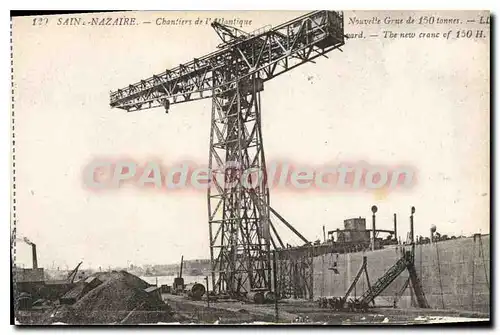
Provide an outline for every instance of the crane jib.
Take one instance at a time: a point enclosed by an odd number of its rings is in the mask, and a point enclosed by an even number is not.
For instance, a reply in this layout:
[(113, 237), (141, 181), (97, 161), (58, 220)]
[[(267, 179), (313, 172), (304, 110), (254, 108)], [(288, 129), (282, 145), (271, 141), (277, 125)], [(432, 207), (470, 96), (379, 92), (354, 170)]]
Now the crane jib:
[[(170, 105), (212, 97), (212, 111), (210, 136), (209, 169), (226, 177), (227, 167), (234, 162), (243, 171), (256, 168), (262, 171), (267, 171), (262, 141), (260, 92), (264, 89), (264, 82), (340, 47), (344, 44), (344, 25), (342, 12), (316, 11), (302, 16), (271, 29), (263, 28), (250, 33), (217, 22), (211, 25), (222, 41), (216, 51), (111, 93), (110, 105), (130, 112), (163, 106), (168, 112)], [(310, 244), (305, 237), (269, 205), (269, 188), (258, 185), (251, 192), (242, 187), (242, 180), (237, 179), (236, 188), (214, 182), (207, 192), (207, 198), (212, 286), (215, 293), (228, 292), (233, 296), (243, 296), (247, 293), (271, 291), (271, 244), (276, 248), (275, 240), (284, 245), (270, 216), (272, 214), (282, 223), (307, 245)], [(295, 271), (309, 273), (307, 281), (312, 280), (312, 265), (301, 265)], [(308, 290), (312, 294), (312, 281)]]
[(225, 29), (219, 24), (215, 28), (224, 43), (219, 50), (181, 65), (177, 67), (115, 91), (110, 94), (110, 106), (130, 111), (159, 107), (168, 108), (169, 105), (213, 97), (215, 91), (220, 93), (234, 88), (234, 84), (255, 76), (266, 81), (342, 46), (344, 42), (343, 13), (331, 11), (317, 11), (302, 16), (271, 29), (263, 29), (243, 36), (241, 32), (231, 35), (230, 29)]

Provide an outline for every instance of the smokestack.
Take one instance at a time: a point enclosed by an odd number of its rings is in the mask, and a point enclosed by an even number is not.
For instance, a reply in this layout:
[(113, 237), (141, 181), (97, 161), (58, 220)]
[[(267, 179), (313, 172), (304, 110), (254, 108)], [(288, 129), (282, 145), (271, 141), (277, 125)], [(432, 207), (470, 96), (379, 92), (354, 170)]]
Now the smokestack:
[(24, 242), (32, 247), (32, 267), (33, 269), (37, 269), (38, 268), (37, 261), (37, 257), (36, 244), (35, 244), (32, 242), (26, 237), (24, 237), (23, 240)]
[(395, 212), (394, 214), (394, 220), (393, 218), (394, 224), (394, 238), (397, 242), (398, 239), (397, 230), (397, 216)]
[(33, 269), (37, 269), (38, 268), (37, 261), (37, 257), (36, 244), (32, 243), (31, 242), (32, 252), (32, 267)]

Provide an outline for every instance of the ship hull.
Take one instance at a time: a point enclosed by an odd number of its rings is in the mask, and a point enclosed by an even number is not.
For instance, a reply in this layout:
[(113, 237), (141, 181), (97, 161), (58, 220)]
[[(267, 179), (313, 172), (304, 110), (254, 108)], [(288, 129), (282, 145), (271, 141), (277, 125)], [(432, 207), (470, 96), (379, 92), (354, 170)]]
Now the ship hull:
[[(430, 307), (436, 309), (451, 309), (465, 311), (490, 312), (490, 235), (483, 235), (481, 239), (463, 238), (415, 246), (415, 267)], [(314, 298), (329, 296), (342, 297), (355, 277), (362, 264), (363, 256), (367, 256), (369, 279), (372, 286), (401, 256), (401, 246), (391, 246), (383, 249), (372, 251), (344, 253), (327, 253), (314, 257), (313, 292)], [(375, 304), (389, 306), (394, 305), (395, 298), (400, 292), (408, 277), (406, 270), (378, 297)], [(413, 293), (410, 289), (406, 289), (397, 301), (397, 305), (404, 308), (417, 306), (412, 298)], [(363, 275), (351, 293), (352, 297), (361, 295), (369, 287)]]

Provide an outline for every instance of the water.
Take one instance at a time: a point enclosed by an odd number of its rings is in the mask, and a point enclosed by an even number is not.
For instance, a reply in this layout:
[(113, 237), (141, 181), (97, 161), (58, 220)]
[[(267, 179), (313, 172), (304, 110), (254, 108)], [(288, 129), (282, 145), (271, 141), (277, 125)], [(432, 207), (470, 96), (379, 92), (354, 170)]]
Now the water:
[[(156, 285), (157, 282), (159, 286), (167, 284), (168, 285), (172, 285), (176, 276), (141, 276), (140, 278), (148, 283), (152, 285)], [(200, 283), (206, 286), (205, 276), (183, 276), (185, 285), (186, 284), (193, 283), (195, 282)]]

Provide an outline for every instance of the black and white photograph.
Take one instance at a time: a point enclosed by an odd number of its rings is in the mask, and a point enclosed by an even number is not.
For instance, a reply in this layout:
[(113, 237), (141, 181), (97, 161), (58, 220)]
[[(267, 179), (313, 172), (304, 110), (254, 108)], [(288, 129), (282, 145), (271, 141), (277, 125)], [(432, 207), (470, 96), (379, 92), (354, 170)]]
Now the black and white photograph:
[(112, 11), (11, 16), (11, 25), (10, 182), (11, 301), (15, 325), (147, 325), (346, 326), (359, 325), (386, 326), (448, 324), (484, 325), (490, 323), (492, 276), (490, 234), (490, 140), (490, 11), (451, 10), (179, 11)]

